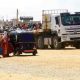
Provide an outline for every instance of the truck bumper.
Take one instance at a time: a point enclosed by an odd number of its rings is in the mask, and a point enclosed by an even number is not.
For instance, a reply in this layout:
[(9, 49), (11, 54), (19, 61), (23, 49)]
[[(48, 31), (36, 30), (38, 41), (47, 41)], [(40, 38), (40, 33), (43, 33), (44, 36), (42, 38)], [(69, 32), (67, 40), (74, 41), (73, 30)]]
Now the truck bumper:
[(69, 45), (73, 45), (74, 46), (76, 44), (80, 44), (80, 40), (71, 40), (73, 41), (68, 41), (60, 42), (63, 44), (67, 46)]

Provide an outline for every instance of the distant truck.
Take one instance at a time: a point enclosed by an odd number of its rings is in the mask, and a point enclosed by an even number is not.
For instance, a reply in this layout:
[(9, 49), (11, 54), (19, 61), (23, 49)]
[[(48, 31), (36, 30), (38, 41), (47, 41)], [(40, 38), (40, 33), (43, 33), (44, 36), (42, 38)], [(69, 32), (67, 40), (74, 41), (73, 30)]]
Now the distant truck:
[(42, 13), (42, 29), (37, 30), (36, 36), (37, 46), (37, 47), (41, 49), (51, 47), (53, 49), (57, 49), (66, 48), (64, 47), (70, 45), (76, 47), (77, 49), (80, 48), (80, 13), (78, 12), (72, 14), (67, 11), (69, 10), (43, 10)]

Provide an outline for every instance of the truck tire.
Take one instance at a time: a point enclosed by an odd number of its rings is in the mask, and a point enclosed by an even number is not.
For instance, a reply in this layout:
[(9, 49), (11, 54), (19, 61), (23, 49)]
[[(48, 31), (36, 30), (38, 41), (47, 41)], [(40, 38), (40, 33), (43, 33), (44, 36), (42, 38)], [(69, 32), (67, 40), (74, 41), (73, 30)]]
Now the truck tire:
[(76, 44), (75, 47), (76, 49), (80, 49), (80, 45), (78, 44)]
[(42, 36), (39, 36), (37, 42), (37, 46), (39, 49), (43, 49), (44, 47), (44, 40)]
[(53, 48), (56, 49), (61, 49), (62, 47), (61, 48), (61, 43), (59, 41), (57, 36), (53, 37)]

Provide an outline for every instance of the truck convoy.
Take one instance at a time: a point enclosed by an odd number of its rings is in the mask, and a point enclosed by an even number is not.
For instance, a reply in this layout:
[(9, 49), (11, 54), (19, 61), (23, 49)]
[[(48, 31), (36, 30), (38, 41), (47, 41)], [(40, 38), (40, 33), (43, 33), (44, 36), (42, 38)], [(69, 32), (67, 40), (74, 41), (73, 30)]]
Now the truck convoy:
[(45, 48), (51, 47), (53, 49), (59, 49), (66, 48), (64, 47), (70, 45), (75, 47), (77, 48), (80, 48), (80, 13), (78, 12), (73, 13), (69, 13), (68, 10), (43, 10), (42, 13), (42, 29), (37, 30), (36, 37), (37, 44), (38, 48), (42, 49)]

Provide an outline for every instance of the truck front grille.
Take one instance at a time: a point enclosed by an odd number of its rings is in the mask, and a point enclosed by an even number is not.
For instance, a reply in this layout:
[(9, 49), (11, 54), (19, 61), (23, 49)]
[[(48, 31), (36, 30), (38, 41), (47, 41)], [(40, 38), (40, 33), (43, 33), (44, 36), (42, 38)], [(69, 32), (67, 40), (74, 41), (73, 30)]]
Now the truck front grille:
[(80, 34), (80, 28), (73, 28), (71, 29), (66, 29), (66, 33), (67, 32), (71, 34)]

